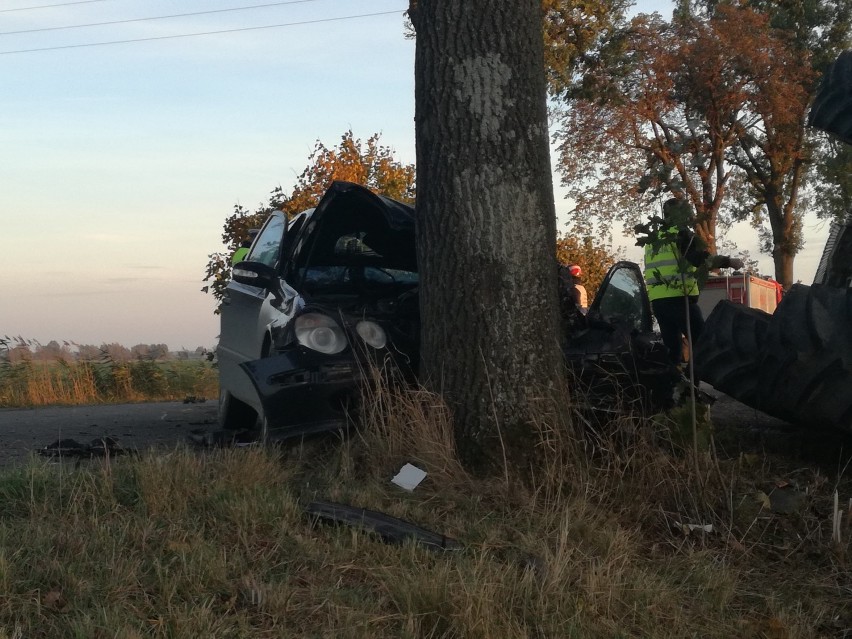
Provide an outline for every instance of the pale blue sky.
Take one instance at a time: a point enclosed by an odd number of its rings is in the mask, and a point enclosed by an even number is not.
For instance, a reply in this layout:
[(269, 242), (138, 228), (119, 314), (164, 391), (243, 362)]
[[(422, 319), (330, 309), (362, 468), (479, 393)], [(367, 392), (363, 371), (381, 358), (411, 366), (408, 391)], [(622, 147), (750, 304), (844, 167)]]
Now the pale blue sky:
[[(404, 39), (402, 13), (408, 0), (308, 0), (258, 9), (72, 29), (44, 30), (50, 28), (268, 4), (275, 0), (98, 0), (48, 8), (15, 9), (65, 3), (70, 0), (0, 0), (0, 231), (4, 240), (0, 261), (0, 334), (88, 343), (167, 343), (171, 348), (213, 346), (219, 329), (212, 299), (199, 291), (208, 253), (220, 249), (221, 225), (237, 201), (252, 209), (278, 184), (290, 188), (318, 138), (332, 146), (349, 127), (361, 139), (377, 131), (402, 161), (414, 162), (413, 41)], [(276, 25), (392, 11), (386, 15), (212, 35), (85, 47), (74, 45)], [(796, 276), (810, 280), (826, 233), (820, 229), (797, 260)], [(645, 11), (667, 6), (644, 1), (638, 8)], [(13, 51), (52, 47), (66, 48), (17, 54)], [(557, 210), (567, 208), (558, 196)]]

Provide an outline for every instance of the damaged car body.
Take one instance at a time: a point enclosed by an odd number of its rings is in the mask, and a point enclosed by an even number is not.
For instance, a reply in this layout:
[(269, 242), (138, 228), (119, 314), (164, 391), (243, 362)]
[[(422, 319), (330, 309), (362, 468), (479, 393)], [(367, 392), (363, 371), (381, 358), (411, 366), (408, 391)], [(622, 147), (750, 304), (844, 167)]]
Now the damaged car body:
[[(246, 260), (236, 264), (221, 307), (219, 422), (224, 429), (252, 428), (257, 422), (265, 429), (275, 429), (277, 438), (297, 437), (344, 428), (370, 368), (390, 362), (404, 380), (414, 382), (419, 362), (420, 328), (414, 209), (354, 183), (334, 182), (316, 207), (288, 220), (283, 212), (273, 212), (255, 239)], [(563, 350), (569, 367), (582, 382), (612, 397), (613, 385), (652, 388), (663, 369), (670, 373), (662, 346), (654, 337), (650, 305), (639, 266), (621, 261), (611, 269), (585, 317), (578, 313), (571, 323)]]
[(220, 373), (220, 425), (225, 428), (241, 428), (257, 414), (267, 429), (296, 429), (299, 435), (336, 429), (346, 424), (347, 413), (369, 367), (390, 360), (410, 379), (419, 364), (419, 338), (418, 275), (414, 237), (414, 212), (411, 207), (376, 194), (359, 185), (335, 181), (315, 208), (301, 213), (288, 222), (283, 212), (274, 212), (258, 234), (245, 261), (236, 264), (223, 302), (219, 351)]
[(651, 307), (642, 271), (634, 262), (620, 261), (610, 268), (599, 289), (586, 316), (577, 315), (568, 324), (563, 352), (568, 370), (572, 377), (572, 388), (577, 389), (588, 407), (597, 410), (609, 410), (645, 412), (668, 406), (671, 401), (674, 385), (681, 379), (678, 371), (671, 365), (667, 351), (654, 327)]

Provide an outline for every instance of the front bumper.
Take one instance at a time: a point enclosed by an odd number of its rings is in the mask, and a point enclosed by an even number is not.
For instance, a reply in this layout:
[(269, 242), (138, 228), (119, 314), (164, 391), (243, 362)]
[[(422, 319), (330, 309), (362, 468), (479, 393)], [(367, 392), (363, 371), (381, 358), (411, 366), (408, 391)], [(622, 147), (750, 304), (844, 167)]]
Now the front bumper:
[(270, 357), (239, 364), (254, 384), (264, 411), (267, 427), (271, 429), (282, 429), (278, 436), (301, 436), (336, 430), (345, 427), (350, 410), (359, 398), (364, 372), (350, 351), (335, 355), (327, 355), (299, 347)]

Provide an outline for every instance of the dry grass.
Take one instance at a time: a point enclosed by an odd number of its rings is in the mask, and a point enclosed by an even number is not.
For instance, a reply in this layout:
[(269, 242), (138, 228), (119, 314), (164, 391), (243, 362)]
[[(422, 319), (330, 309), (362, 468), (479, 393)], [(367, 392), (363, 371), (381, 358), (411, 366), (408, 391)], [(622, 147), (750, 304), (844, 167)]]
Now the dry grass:
[[(364, 429), (349, 439), (316, 440), (285, 450), (224, 450), (204, 455), (181, 449), (169, 455), (107, 461), (73, 470), (35, 463), (0, 478), (0, 637), (360, 637), (607, 637), (765, 637), (769, 638), (840, 637), (851, 626), (848, 518), (841, 543), (831, 542), (832, 495), (836, 486), (845, 500), (850, 489), (813, 469), (797, 474), (800, 487), (808, 487), (806, 508), (791, 515), (771, 514), (755, 498), (764, 480), (787, 476), (783, 461), (764, 457), (721, 460), (705, 453), (699, 467), (668, 438), (666, 425), (626, 415), (593, 429), (580, 418), (558, 429), (543, 423), (533, 428), (540, 443), (540, 462), (533, 477), (508, 470), (495, 480), (469, 476), (457, 461), (448, 412), (437, 397), (417, 390), (374, 394), (367, 406)], [(462, 541), (465, 550), (439, 553), (410, 544), (394, 546), (352, 529), (318, 524), (303, 516), (302, 505), (313, 499), (325, 499), (387, 512)], [(411, 494), (394, 487), (388, 480), (406, 461), (428, 470), (428, 478)], [(713, 533), (686, 532), (675, 522), (713, 524)]]
[(0, 361), (0, 407), (24, 407), (54, 405), (74, 405), (183, 399), (188, 396), (213, 397), (218, 393), (217, 372), (208, 362), (188, 361), (157, 362), (142, 360), (124, 363), (110, 362), (70, 362), (58, 361), (25, 361), (14, 363)]

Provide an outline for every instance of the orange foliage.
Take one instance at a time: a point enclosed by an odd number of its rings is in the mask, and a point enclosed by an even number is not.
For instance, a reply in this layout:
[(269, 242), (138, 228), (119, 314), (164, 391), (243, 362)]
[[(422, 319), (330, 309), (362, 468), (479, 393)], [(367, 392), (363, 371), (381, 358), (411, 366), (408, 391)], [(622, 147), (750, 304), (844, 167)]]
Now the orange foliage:
[(592, 237), (582, 237), (572, 234), (565, 234), (557, 237), (556, 254), (557, 260), (560, 264), (568, 266), (574, 264), (580, 265), (582, 272), (580, 280), (585, 287), (591, 301), (596, 293), (610, 267), (616, 262), (622, 258), (618, 251), (613, 251), (612, 247), (595, 242)]
[(271, 191), (268, 205), (259, 207), (253, 214), (239, 204), (234, 206), (234, 213), (225, 219), (221, 241), (227, 248), (227, 252), (215, 252), (209, 255), (204, 281), (210, 283), (201, 289), (212, 293), (217, 300), (221, 299), (224, 290), (230, 280), (231, 267), (230, 258), (234, 251), (249, 238), (249, 230), (260, 227), (271, 210), (282, 210), (291, 216), (315, 206), (334, 180), (350, 181), (366, 186), (374, 191), (404, 202), (413, 202), (415, 195), (415, 166), (397, 161), (391, 148), (380, 144), (380, 133), (375, 133), (362, 143), (350, 130), (344, 133), (337, 147), (328, 148), (318, 139), (308, 160), (308, 164), (298, 178), (291, 192), (286, 194), (280, 186)]

